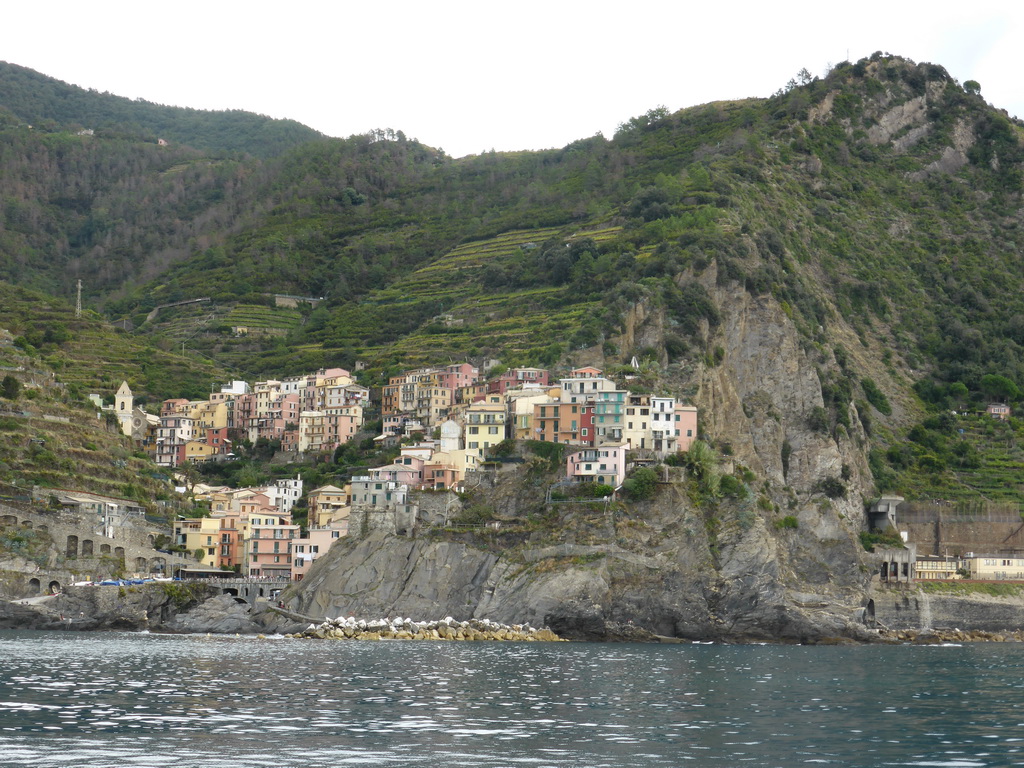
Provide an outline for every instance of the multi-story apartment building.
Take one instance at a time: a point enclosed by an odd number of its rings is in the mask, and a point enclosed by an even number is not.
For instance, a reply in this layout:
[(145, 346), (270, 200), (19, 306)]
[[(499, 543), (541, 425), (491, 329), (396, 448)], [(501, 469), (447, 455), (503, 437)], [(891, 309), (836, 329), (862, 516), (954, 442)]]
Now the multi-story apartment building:
[(593, 482), (617, 487), (622, 484), (626, 473), (626, 453), (629, 448), (626, 444), (615, 444), (610, 443), (593, 448), (589, 448), (567, 455), (566, 472), (567, 478), (575, 482)]
[(219, 567), (218, 553), (220, 540), (220, 521), (214, 518), (179, 518), (174, 525), (174, 540), (176, 545), (185, 547), (189, 554), (203, 552), (203, 556), (200, 562), (204, 567), (215, 568)]
[(511, 389), (521, 388), (525, 385), (534, 385), (546, 388), (549, 382), (549, 373), (546, 369), (532, 368), (514, 368), (487, 382), (487, 393), (493, 393), (502, 394)]
[(285, 433), (288, 429), (297, 430), (300, 416), (300, 397), (297, 393), (279, 395), (269, 406), (265, 413), (261, 416), (256, 416), (251, 422), (250, 435), (256, 439), (263, 438), (270, 440), (282, 440)]
[(504, 403), (495, 403), (479, 402), (467, 406), (464, 415), (464, 435), (466, 450), (475, 451), (479, 457), (485, 457), (489, 449), (506, 439), (507, 410)]
[(350, 507), (350, 493), (346, 489), (330, 485), (311, 490), (307, 496), (308, 514), (308, 522), (311, 527), (324, 527), (334, 520), (347, 519)]
[(300, 526), (291, 523), (290, 515), (280, 515), (267, 512), (261, 512), (248, 518), (248, 534), (245, 539), (246, 553), (245, 569), (249, 577), (291, 578), (292, 542), (300, 536)]
[(292, 579), (296, 581), (302, 580), (315, 560), (327, 553), (333, 544), (346, 536), (348, 532), (348, 518), (323, 526), (310, 526), (306, 536), (292, 540), (293, 555), (292, 560)]
[(285, 514), (290, 514), (294, 504), (302, 497), (303, 481), (300, 474), (293, 479), (279, 479), (259, 489), (267, 498), (269, 504)]
[(190, 417), (171, 409), (167, 415), (160, 416), (160, 425), (157, 430), (155, 460), (158, 465), (172, 467), (176, 467), (185, 461), (185, 447), (187, 443), (195, 438), (197, 434), (194, 422)]
[(586, 401), (572, 402), (554, 400), (535, 405), (533, 416), (533, 439), (577, 445), (593, 445), (595, 436), (594, 423), (595, 404)]

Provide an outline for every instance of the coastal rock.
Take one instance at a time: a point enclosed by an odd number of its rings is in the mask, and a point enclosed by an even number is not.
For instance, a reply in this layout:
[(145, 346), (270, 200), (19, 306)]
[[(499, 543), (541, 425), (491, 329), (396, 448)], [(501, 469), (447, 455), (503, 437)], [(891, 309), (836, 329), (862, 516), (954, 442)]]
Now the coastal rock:
[(449, 617), (440, 621), (428, 621), (416, 622), (410, 619), (377, 619), (367, 622), (351, 618), (328, 619), (320, 625), (311, 625), (301, 632), (287, 635), (293, 638), (311, 639), (402, 640), (443, 640), (522, 642), (542, 641), (555, 642), (561, 639), (549, 629), (520, 625), (509, 626), (484, 619), (465, 622), (453, 622)]
[[(287, 597), (296, 613), (332, 616), (344, 613), (409, 615), (414, 607), (429, 605), (433, 612), (449, 612), (456, 620), (485, 619), (510, 625), (522, 622), (549, 627), (561, 637), (579, 641), (652, 640), (659, 636), (692, 639), (816, 642), (828, 638), (866, 635), (867, 631), (851, 622), (857, 605), (835, 591), (828, 596), (829, 610), (801, 608), (790, 598), (761, 531), (726, 547), (724, 572), (736, 575), (723, 580), (706, 564), (702, 543), (684, 535), (647, 562), (616, 556), (615, 547), (607, 547), (610, 556), (584, 564), (545, 559), (530, 567), (463, 545), (375, 533), (362, 540), (337, 544)], [(442, 622), (432, 628), (443, 636), (466, 637), (466, 628)], [(385, 581), (371, 584), (365, 580), (366, 562), (372, 560), (374, 572), (388, 575)], [(437, 563), (450, 561), (457, 550), (462, 567), (438, 570)], [(364, 630), (374, 622), (362, 622)]]
[(230, 595), (218, 595), (204, 601), (185, 613), (177, 614), (162, 626), (164, 630), (173, 632), (194, 633), (253, 634), (263, 631), (263, 627), (255, 621), (249, 606), (243, 603), (239, 603)]

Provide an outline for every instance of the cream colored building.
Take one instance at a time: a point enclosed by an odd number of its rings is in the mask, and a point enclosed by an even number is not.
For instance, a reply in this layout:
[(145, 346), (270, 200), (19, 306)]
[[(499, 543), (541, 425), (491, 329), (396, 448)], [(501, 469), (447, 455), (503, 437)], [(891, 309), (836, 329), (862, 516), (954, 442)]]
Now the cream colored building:
[(981, 580), (1024, 580), (1024, 556), (999, 554), (991, 555), (976, 555), (969, 552), (964, 558), (964, 566), (969, 574), (969, 578)]

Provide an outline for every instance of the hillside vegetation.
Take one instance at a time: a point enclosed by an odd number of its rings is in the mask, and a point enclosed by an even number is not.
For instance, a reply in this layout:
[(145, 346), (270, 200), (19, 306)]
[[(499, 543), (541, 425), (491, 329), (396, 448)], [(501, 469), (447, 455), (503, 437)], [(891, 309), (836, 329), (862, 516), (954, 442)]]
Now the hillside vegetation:
[(238, 110), (212, 111), (166, 106), (78, 87), (11, 63), (0, 62), (0, 122), (32, 125), (35, 129), (49, 132), (64, 130), (80, 131), (89, 130), (102, 137), (124, 138), (155, 143), (159, 138), (171, 143), (187, 145), (195, 149), (219, 153), (245, 153), (260, 157), (275, 156), (299, 144), (322, 138), (321, 134), (293, 120), (280, 120)]
[[(919, 495), (1019, 498), (1016, 447), (992, 438), (987, 421), (945, 422), (943, 414), (981, 410), (990, 399), (1017, 403), (1024, 385), (1024, 286), (1018, 264), (1022, 243), (1022, 126), (985, 102), (976, 83), (959, 84), (940, 66), (878, 54), (855, 63), (842, 62), (821, 80), (803, 73), (770, 98), (712, 103), (670, 114), (661, 107), (624, 121), (613, 137), (593, 136), (554, 151), (486, 154), (454, 160), (393, 130), (342, 139), (297, 142), (276, 157), (229, 157), (200, 145), (159, 147), (126, 135), (80, 136), (68, 129), (45, 133), (8, 120), (0, 163), (5, 223), (0, 233), (0, 272), (12, 279), (69, 296), (74, 278), (86, 279), (90, 305), (169, 350), (182, 343), (236, 372), (274, 376), (364, 360), (372, 384), (403, 366), (452, 358), (550, 366), (581, 358), (613, 366), (637, 357), (658, 368), (661, 386), (697, 393), (718, 365), (730, 366), (726, 327), (738, 303), (723, 304), (726, 294), (780, 307), (818, 368), (822, 405), (807, 414), (804, 429), (836, 439), (862, 434), (876, 489)], [(275, 292), (325, 299), (315, 307), (275, 308)], [(148, 319), (155, 307), (202, 296), (210, 302), (167, 309)]]

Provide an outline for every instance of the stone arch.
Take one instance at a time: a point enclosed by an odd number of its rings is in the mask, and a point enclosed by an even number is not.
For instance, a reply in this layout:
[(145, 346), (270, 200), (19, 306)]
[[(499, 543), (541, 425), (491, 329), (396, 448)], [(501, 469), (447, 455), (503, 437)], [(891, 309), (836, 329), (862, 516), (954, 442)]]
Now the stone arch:
[(72, 534), (67, 536), (66, 551), (66, 557), (71, 558), (78, 558), (78, 545), (79, 541), (77, 536)]
[(0, 525), (7, 527), (8, 526), (15, 526), (18, 524), (18, 520), (16, 516), (12, 515), (4, 515), (0, 520)]
[(147, 538), (149, 547), (152, 548), (155, 546), (155, 537), (153, 534), (149, 534)]
[(143, 573), (147, 572), (148, 568), (148, 560), (144, 557), (136, 557), (134, 560), (134, 570), (137, 572)]
[(223, 593), (231, 595), (237, 597), (239, 596), (239, 590), (234, 587), (229, 588), (224, 588)]
[(124, 563), (125, 555), (125, 549), (122, 547), (116, 547), (114, 550), (114, 558)]
[(55, 580), (51, 581), (48, 587), (49, 594), (58, 594), (61, 590), (61, 586), (59, 582)]
[(111, 552), (111, 548), (110, 544), (101, 544), (100, 549), (100, 555), (109, 555)]
[(168, 567), (165, 559), (161, 557), (155, 557), (150, 562), (150, 571), (156, 573), (164, 573)]
[(31, 578), (28, 583), (28, 587), (31, 594), (39, 594), (41, 587), (41, 581), (37, 578)]
[(36, 528), (37, 531), (44, 532), (48, 532), (48, 525), (44, 524), (39, 524)]
[(32, 530), (34, 527), (33, 521), (26, 519), (21, 522), (21, 527), (28, 530)]
[(81, 541), (81, 557), (92, 557), (94, 553), (94, 544), (93, 540), (89, 539), (85, 539)]

